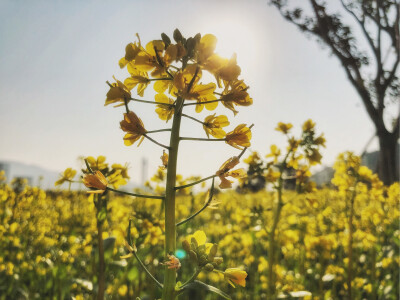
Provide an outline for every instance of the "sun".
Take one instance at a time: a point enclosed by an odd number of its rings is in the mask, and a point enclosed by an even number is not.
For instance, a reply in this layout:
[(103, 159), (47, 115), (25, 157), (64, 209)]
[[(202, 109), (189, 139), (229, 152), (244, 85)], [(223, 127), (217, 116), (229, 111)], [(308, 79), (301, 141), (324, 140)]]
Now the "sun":
[(242, 69), (251, 72), (257, 69), (258, 64), (258, 60), (263, 53), (262, 41), (264, 42), (264, 37), (266, 33), (261, 31), (258, 23), (254, 20), (236, 17), (233, 15), (229, 15), (229, 17), (224, 17), (212, 20), (213, 21), (203, 21), (201, 28), (203, 33), (210, 33), (216, 36), (218, 40), (215, 51), (217, 53), (223, 57), (229, 58), (236, 53), (238, 65), (240, 65)]

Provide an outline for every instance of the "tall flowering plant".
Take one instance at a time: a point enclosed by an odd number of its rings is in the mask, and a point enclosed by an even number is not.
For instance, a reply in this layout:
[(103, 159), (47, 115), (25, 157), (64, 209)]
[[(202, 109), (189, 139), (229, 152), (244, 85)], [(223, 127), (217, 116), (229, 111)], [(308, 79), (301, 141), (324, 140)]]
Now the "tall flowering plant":
[[(234, 169), (243, 154), (250, 145), (252, 125), (240, 124), (227, 132), (226, 128), (230, 123), (227, 116), (223, 115), (210, 114), (203, 120), (197, 118), (190, 113), (199, 113), (204, 110), (213, 111), (221, 104), (236, 115), (240, 106), (250, 106), (253, 101), (248, 92), (248, 87), (240, 77), (241, 70), (236, 61), (236, 54), (229, 59), (219, 56), (215, 51), (217, 41), (216, 37), (210, 34), (184, 38), (178, 29), (173, 32), (173, 42), (164, 32), (159, 40), (152, 40), (144, 46), (137, 35), (138, 41), (126, 45), (125, 54), (118, 63), (121, 68), (126, 68), (130, 75), (123, 82), (116, 79), (113, 83), (106, 82), (110, 88), (107, 93), (105, 105), (112, 104), (116, 107), (123, 106), (125, 111), (120, 126), (125, 133), (123, 139), (125, 145), (130, 146), (134, 144), (138, 146), (145, 140), (149, 140), (164, 150), (162, 157), (162, 168), (166, 170), (165, 193), (161, 195), (145, 195), (122, 192), (136, 197), (159, 199), (163, 201), (165, 224), (165, 257), (163, 283), (158, 280), (159, 274), (151, 274), (142, 262), (128, 230), (126, 245), (128, 254), (122, 258), (135, 257), (149, 276), (162, 291), (162, 299), (173, 299), (190, 289), (205, 289), (230, 299), (228, 295), (218, 289), (196, 280), (197, 276), (202, 272), (218, 272), (232, 285), (244, 286), (247, 273), (239, 268), (231, 268), (224, 271), (216, 269), (223, 259), (217, 256), (218, 244), (205, 243), (206, 237), (204, 232), (198, 231), (183, 242), (183, 247), (194, 264), (193, 276), (184, 283), (177, 281), (177, 271), (182, 263), (175, 257), (177, 236), (176, 229), (194, 218), (213, 202), (214, 183), (217, 176), (220, 180), (219, 188), (223, 189), (232, 187), (232, 178), (241, 178), (247, 174), (243, 169)], [(186, 141), (223, 142), (241, 151), (237, 156), (228, 159), (210, 176), (181, 186), (177, 185), (177, 164), (179, 144)], [(179, 190), (207, 181), (212, 180), (209, 197), (202, 209), (182, 221), (177, 222), (176, 217), (175, 196)], [(135, 112), (129, 107), (132, 102), (154, 105), (156, 115), (168, 124), (172, 124), (168, 128), (149, 130), (140, 117), (140, 110), (135, 107)], [(97, 193), (102, 194), (106, 191), (123, 192), (108, 186), (107, 178), (98, 171), (94, 173), (88, 167), (88, 172), (84, 177), (83, 183)], [(206, 133), (205, 137), (185, 137), (180, 135), (181, 121), (183, 117), (200, 124)], [(153, 138), (152, 134), (157, 132), (170, 132), (170, 141), (167, 146)], [(145, 91), (151, 84), (156, 92), (154, 100), (142, 99)], [(215, 82), (206, 82), (205, 73), (211, 74)], [(133, 97), (135, 91), (138, 96)]]

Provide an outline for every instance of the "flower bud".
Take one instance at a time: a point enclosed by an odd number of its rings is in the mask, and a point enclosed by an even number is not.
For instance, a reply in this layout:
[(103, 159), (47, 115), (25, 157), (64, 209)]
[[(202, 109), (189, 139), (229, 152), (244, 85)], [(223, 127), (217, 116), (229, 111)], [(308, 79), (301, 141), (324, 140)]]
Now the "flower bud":
[(195, 250), (198, 248), (198, 244), (196, 239), (193, 237), (191, 239), (191, 248)]
[(208, 260), (207, 261), (207, 256), (204, 254), (200, 256), (199, 261), (199, 265), (204, 265), (206, 264)]
[(210, 250), (208, 257), (208, 259), (209, 261), (213, 261), (218, 249), (218, 245), (217, 244), (213, 244), (213, 245)]
[(207, 263), (204, 268), (205, 268), (206, 271), (211, 272), (214, 270), (214, 266), (210, 263)]
[(174, 39), (177, 43), (182, 41), (183, 39), (183, 37), (181, 33), (178, 29), (175, 29), (173, 33), (173, 37)]
[(197, 254), (192, 250), (189, 251), (189, 256), (192, 261), (196, 263), (197, 263)]
[(216, 263), (216, 265), (220, 265), (223, 261), (223, 258), (221, 257), (215, 257), (214, 259), (214, 263)]
[(185, 239), (182, 243), (183, 249), (188, 253), (189, 253), (191, 249), (190, 246), (189, 242), (186, 240)]

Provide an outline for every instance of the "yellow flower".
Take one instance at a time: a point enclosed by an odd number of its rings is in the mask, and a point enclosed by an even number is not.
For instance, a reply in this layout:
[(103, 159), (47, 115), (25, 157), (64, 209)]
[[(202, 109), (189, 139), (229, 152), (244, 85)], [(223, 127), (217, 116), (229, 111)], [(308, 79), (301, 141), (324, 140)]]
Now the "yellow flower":
[[(205, 245), (205, 252), (208, 253), (213, 245), (212, 243), (206, 243), (207, 238), (205, 233), (203, 232), (205, 231), (198, 230), (192, 235), (187, 236), (185, 240), (190, 244), (191, 243), (191, 239), (193, 238), (195, 239), (198, 246)], [(191, 250), (195, 250), (197, 249), (193, 249)]]
[(162, 58), (165, 46), (163, 42), (159, 40), (153, 40), (146, 45), (145, 50), (140, 51), (136, 56), (134, 62), (134, 66), (141, 71), (147, 72), (152, 71), (151, 75), (154, 77), (160, 77), (166, 75), (165, 71), (165, 67), (163, 64)]
[(62, 184), (67, 181), (71, 182), (73, 178), (74, 178), (76, 174), (76, 170), (74, 170), (71, 168), (67, 168), (61, 176), (61, 178), (55, 182), (55, 186), (57, 186)]
[(227, 126), (230, 124), (227, 117), (225, 115), (215, 116), (215, 114), (208, 116), (204, 119), (203, 127), (207, 135), (208, 138), (210, 134), (214, 137), (217, 138), (224, 138), (226, 134), (226, 132), (221, 128)]
[(120, 81), (113, 77), (116, 82), (116, 83), (111, 84), (110, 89), (107, 93), (106, 96), (107, 96), (106, 100), (105, 105), (112, 104), (110, 103), (122, 102), (122, 106), (124, 104), (125, 100), (129, 100), (131, 97), (130, 89), (129, 89)]
[(231, 188), (232, 186), (232, 182), (225, 177), (227, 177), (242, 178), (247, 176), (246, 170), (242, 169), (238, 169), (231, 171), (230, 170), (234, 168), (239, 162), (239, 158), (235, 156), (235, 157), (230, 158), (226, 161), (223, 164), (216, 173), (219, 177), (222, 183), (218, 186), (222, 189)]
[(108, 184), (107, 180), (101, 172), (97, 170), (94, 174), (85, 174), (83, 180), (84, 185), (89, 188), (93, 188), (98, 190), (93, 190), (87, 192), (89, 193), (103, 193), (106, 189)]
[(133, 112), (129, 112), (124, 114), (124, 120), (120, 122), (121, 129), (127, 133), (124, 137), (124, 144), (128, 146), (133, 145), (136, 141), (140, 140), (138, 146), (140, 145), (144, 138), (144, 134), (147, 132), (141, 119)]
[(245, 287), (247, 274), (246, 272), (238, 268), (228, 268), (230, 269), (226, 269), (224, 273), (224, 277), (228, 282), (230, 284), (234, 287), (235, 287), (234, 283), (235, 283), (243, 287)]
[(217, 80), (219, 88), (220, 87), (221, 87), (220, 81), (222, 80), (227, 81), (232, 81), (237, 80), (237, 79), (241, 72), (241, 68), (237, 65), (237, 61), (236, 54), (235, 54), (228, 60), (224, 60), (224, 63), (222, 67), (217, 70), (214, 74)]
[(250, 128), (245, 125), (247, 124), (239, 124), (234, 130), (226, 134), (225, 142), (233, 147), (234, 147), (241, 150), (244, 147), (250, 147), (250, 141), (252, 136)]
[(319, 149), (312, 149), (306, 153), (306, 157), (309, 161), (311, 165), (319, 164), (321, 162), (322, 156), (318, 150)]
[(107, 169), (108, 165), (109, 164), (105, 163), (106, 157), (101, 155), (97, 157), (97, 159), (91, 156), (87, 157), (86, 160), (89, 164), (92, 171), (101, 170)]
[(127, 184), (127, 182), (123, 176), (121, 175), (121, 171), (119, 170), (114, 170), (116, 171), (112, 173), (107, 176), (108, 181), (113, 187), (113, 188), (117, 189), (119, 186)]
[(236, 53), (229, 59), (221, 57), (217, 54), (212, 54), (203, 65), (204, 69), (208, 71), (214, 75), (217, 81), (219, 87), (221, 87), (221, 81), (233, 81), (237, 79), (241, 72), (241, 70), (236, 61)]
[(168, 164), (168, 160), (169, 156), (165, 151), (164, 149), (163, 151), (163, 155), (160, 157), (162, 162), (162, 166), (159, 167), (164, 170), (167, 168)]
[(207, 61), (207, 60), (214, 52), (216, 46), (217, 40), (217, 39), (214, 35), (210, 34), (206, 34), (200, 39), (200, 43), (197, 46), (197, 63), (202, 64)]
[(214, 102), (210, 103), (202, 104), (202, 102), (211, 101), (217, 99), (214, 93), (216, 86), (214, 83), (202, 84), (198, 84), (202, 74), (197, 65), (192, 64), (187, 66), (184, 70), (177, 73), (174, 78), (173, 83), (174, 86), (171, 93), (177, 95), (175, 96), (180, 96), (186, 100), (195, 100), (199, 103), (196, 106), (196, 112), (201, 112), (205, 106), (207, 110), (214, 110), (218, 106), (218, 102)]
[(139, 43), (130, 43), (126, 46), (125, 51), (125, 55), (124, 57), (120, 59), (119, 64), (120, 68), (122, 68), (126, 66), (127, 64), (135, 59), (137, 55), (140, 51), (144, 51), (143, 47), (142, 47), (140, 42), (140, 38), (138, 34), (136, 34), (137, 37), (139, 41)]
[(296, 151), (301, 142), (300, 140), (297, 140), (293, 137), (292, 137), (288, 139), (288, 144), (289, 144), (287, 148), (289, 152), (290, 151)]
[(181, 43), (175, 44), (170, 44), (165, 50), (165, 44), (159, 40), (155, 40), (150, 42), (146, 45), (146, 49), (141, 51), (136, 55), (133, 65), (138, 69), (145, 72), (152, 71), (151, 75), (154, 77), (160, 77), (167, 76), (166, 72), (169, 65), (174, 61), (176, 61), (183, 57), (186, 53), (185, 49)]
[(324, 135), (325, 134), (322, 134), (314, 140), (314, 145), (318, 145), (324, 147), (325, 147), (326, 138), (325, 140)]
[(223, 105), (232, 111), (233, 111), (235, 115), (238, 111), (235, 110), (235, 105), (242, 106), (248, 106), (252, 104), (253, 100), (247, 92), (248, 87), (243, 80), (235, 80), (233, 81), (224, 81), (225, 88), (222, 94), (221, 100)]
[(281, 150), (275, 145), (271, 145), (270, 148), (271, 152), (265, 156), (267, 157), (265, 158), (272, 157), (274, 158), (274, 163), (277, 163), (278, 159), (281, 154)]
[(118, 288), (118, 294), (122, 297), (126, 295), (128, 291), (128, 289), (127, 285), (124, 284), (122, 285)]
[(137, 86), (137, 94), (142, 97), (143, 97), (144, 93), (144, 91), (150, 82), (147, 72), (141, 71), (135, 68), (132, 63), (128, 63), (128, 71), (131, 75), (132, 76), (125, 79), (124, 84), (129, 90), (131, 90)]
[(279, 131), (285, 134), (287, 134), (293, 126), (291, 123), (287, 123), (279, 122), (276, 128), (274, 129), (277, 131)]
[[(172, 117), (174, 113), (174, 106), (171, 105), (175, 102), (173, 100), (169, 98), (164, 94), (160, 93), (162, 94), (156, 94), (155, 97), (155, 101), (159, 103), (156, 107), (155, 111), (158, 115), (161, 120), (164, 120), (168, 122)], [(170, 105), (164, 105), (166, 104), (172, 104)]]
[(303, 132), (307, 132), (313, 130), (316, 124), (310, 119), (306, 120), (302, 127)]
[(112, 172), (119, 172), (123, 178), (129, 179), (130, 178), (128, 174), (128, 166), (126, 163), (125, 166), (123, 166), (120, 164), (113, 164), (112, 167)]
[(280, 176), (280, 172), (275, 171), (271, 168), (269, 168), (267, 172), (264, 176), (267, 182), (275, 182)]

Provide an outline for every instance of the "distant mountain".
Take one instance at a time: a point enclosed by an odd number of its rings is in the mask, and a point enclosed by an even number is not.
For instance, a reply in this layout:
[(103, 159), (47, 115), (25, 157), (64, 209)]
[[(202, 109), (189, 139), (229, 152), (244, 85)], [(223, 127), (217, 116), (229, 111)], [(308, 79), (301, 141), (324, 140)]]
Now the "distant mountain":
[(41, 167), (34, 165), (27, 164), (14, 161), (0, 161), (0, 169), (5, 171), (8, 182), (15, 178), (24, 178), (28, 180), (29, 185), (34, 186), (40, 186), (45, 189), (49, 189), (54, 188), (54, 183), (59, 177), (59, 173), (45, 169)]
[[(0, 160), (0, 170), (4, 170), (8, 183), (12, 181), (12, 179), (17, 178), (23, 178), (27, 179), (30, 186), (39, 186), (43, 189), (48, 190), (50, 189), (53, 190), (60, 187), (55, 187), (54, 183), (58, 180), (63, 170), (59, 172), (48, 170), (44, 168), (34, 165), (22, 163), (14, 161)], [(137, 184), (130, 181), (127, 185), (119, 187), (122, 190), (130, 191), (141, 186)], [(71, 188), (74, 190), (85, 189), (85, 187), (80, 184), (72, 184)], [(68, 189), (68, 184), (61, 185), (61, 189)]]

